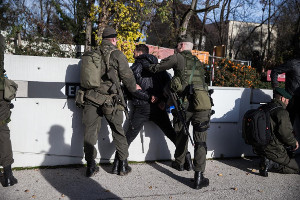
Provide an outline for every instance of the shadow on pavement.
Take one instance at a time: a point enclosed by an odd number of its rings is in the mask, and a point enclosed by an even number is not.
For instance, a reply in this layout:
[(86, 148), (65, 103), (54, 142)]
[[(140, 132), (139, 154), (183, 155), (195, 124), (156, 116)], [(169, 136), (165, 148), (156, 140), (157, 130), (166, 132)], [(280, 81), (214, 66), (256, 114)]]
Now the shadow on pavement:
[[(44, 177), (46, 181), (50, 183), (52, 187), (62, 194), (62, 197), (65, 196), (72, 200), (99, 199), (121, 199), (117, 196), (101, 186), (100, 184), (91, 178), (85, 177), (85, 167), (80, 166), (76, 168), (56, 168), (54, 169), (50, 167), (47, 169), (40, 169), (40, 174)], [(51, 126), (49, 133), (49, 143), (51, 146), (48, 151), (48, 155), (53, 154), (56, 150), (51, 148), (57, 147), (57, 144), (51, 144), (55, 141), (60, 141), (60, 149), (67, 151), (71, 149), (70, 145), (64, 143), (64, 128), (58, 125)], [(51, 156), (45, 156), (45, 159), (42, 165), (45, 165), (50, 162)]]
[[(223, 159), (218, 159), (218, 161), (227, 165), (230, 166), (234, 167), (238, 169), (255, 175), (259, 175), (259, 166), (260, 158), (258, 157), (244, 157), (246, 158), (241, 158)], [(297, 162), (299, 166), (300, 163), (300, 154), (296, 154), (295, 159)]]
[(101, 163), (100, 162), (99, 167), (105, 171), (106, 172), (110, 174), (111, 174), (113, 164), (111, 163)]
[(247, 157), (243, 158), (239, 158), (221, 159), (217, 159), (217, 161), (233, 167), (251, 174), (258, 175), (258, 169), (259, 157)]
[[(157, 163), (158, 162), (152, 162), (154, 163), (147, 163), (151, 166), (158, 171), (168, 176), (189, 187), (193, 188), (193, 185), (192, 178), (188, 178), (179, 176), (175, 174), (171, 171), (163, 167), (158, 164)], [(158, 163), (168, 166), (172, 165), (171, 164), (170, 162), (166, 162), (158, 161), (159, 162)]]

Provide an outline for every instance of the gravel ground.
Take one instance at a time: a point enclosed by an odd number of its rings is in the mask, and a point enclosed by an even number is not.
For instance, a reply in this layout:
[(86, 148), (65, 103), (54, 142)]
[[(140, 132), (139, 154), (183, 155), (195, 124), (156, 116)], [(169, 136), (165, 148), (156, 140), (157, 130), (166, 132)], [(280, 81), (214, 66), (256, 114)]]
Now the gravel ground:
[[(129, 175), (123, 177), (116, 175), (110, 174), (111, 165), (107, 164), (100, 166), (100, 172), (91, 178), (84, 177), (85, 168), (81, 166), (75, 167), (47, 168), (39, 169), (31, 169), (14, 171), (14, 175), (18, 179), (19, 183), (11, 187), (6, 188), (0, 187), (0, 200), (32, 199), (51, 200), (59, 199), (64, 200), (89, 200), (112, 199), (200, 199), (281, 199), (300, 199), (300, 175), (296, 174), (288, 175), (273, 173), (269, 173), (269, 177), (262, 177), (258, 175), (258, 158), (241, 158), (239, 159), (208, 160), (206, 169), (205, 176), (210, 179), (210, 185), (200, 190), (194, 190), (192, 179), (194, 173), (191, 171), (186, 171), (180, 172), (170, 167), (171, 161), (144, 163), (134, 164), (130, 164), (132, 171)], [(0, 179), (3, 183), (3, 177), (0, 173)], [(299, 164), (300, 158), (298, 154), (297, 159)]]

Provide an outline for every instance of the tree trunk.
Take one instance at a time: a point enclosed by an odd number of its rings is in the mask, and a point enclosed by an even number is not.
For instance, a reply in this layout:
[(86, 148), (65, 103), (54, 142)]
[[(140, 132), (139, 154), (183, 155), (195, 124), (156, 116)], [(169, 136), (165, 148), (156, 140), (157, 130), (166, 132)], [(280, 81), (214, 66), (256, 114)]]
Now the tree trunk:
[(185, 14), (182, 21), (181, 25), (181, 29), (179, 35), (180, 36), (185, 35), (186, 33), (186, 29), (187, 31), (189, 21), (192, 15), (193, 15), (196, 8), (196, 7), (198, 0), (192, 0), (191, 6), (190, 8)]
[(267, 61), (269, 61), (270, 57), (271, 40), (271, 32), (270, 28), (271, 24), (270, 26), (271, 21), (270, 23), (271, 19), (271, 1), (269, 0), (268, 4), (269, 2), (268, 17), (268, 28), (267, 43)]
[[(202, 42), (205, 31), (205, 25), (207, 17), (207, 15), (209, 11), (205, 11), (204, 16), (202, 22), (202, 27), (200, 32), (199, 43), (199, 48), (200, 50), (204, 50), (205, 46), (202, 46)], [(209, 6), (210, 0), (206, 0), (205, 8), (207, 8)]]
[(102, 39), (102, 35), (103, 31), (104, 30), (108, 20), (108, 18), (110, 14), (110, 12), (108, 8), (109, 6), (110, 1), (108, 0), (103, 0), (105, 1), (101, 1), (101, 5), (100, 5), (102, 9), (102, 13), (100, 17), (99, 15), (98, 29), (97, 27), (98, 31), (97, 33), (98, 39), (97, 43), (98, 42), (99, 42), (101, 41), (98, 41)]
[(17, 44), (19, 48), (21, 45), (21, 33), (19, 31), (17, 34), (18, 41)]
[(179, 36), (185, 35), (187, 30), (189, 21), (192, 15), (196, 13), (207, 12), (211, 10), (219, 7), (219, 4), (220, 0), (218, 2), (216, 5), (210, 6), (203, 9), (197, 10), (196, 9), (197, 4), (198, 0), (193, 0), (192, 2), (189, 10), (187, 10), (182, 19), (180, 29)]
[(94, 5), (95, 1), (96, 0), (89, 0), (88, 4), (88, 8), (89, 10), (88, 15), (86, 19), (86, 27), (85, 42), (84, 51), (89, 51), (91, 50), (91, 46), (92, 30), (92, 23), (91, 19), (89, 15), (91, 8)]
[(92, 23), (90, 18), (87, 18), (86, 21), (86, 28), (85, 33), (86, 31), (85, 38), (85, 42), (84, 51), (90, 51), (91, 49), (91, 44), (92, 28)]

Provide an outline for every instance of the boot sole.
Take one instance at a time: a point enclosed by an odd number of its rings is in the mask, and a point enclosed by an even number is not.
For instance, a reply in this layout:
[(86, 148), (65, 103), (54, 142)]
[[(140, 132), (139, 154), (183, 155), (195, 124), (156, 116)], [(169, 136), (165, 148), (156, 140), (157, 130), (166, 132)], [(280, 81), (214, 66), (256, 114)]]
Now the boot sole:
[(260, 175), (264, 177), (268, 177), (268, 172), (259, 172)]
[(194, 186), (194, 189), (198, 190), (203, 188), (204, 187), (210, 186), (209, 185), (209, 183), (205, 184), (203, 184), (198, 186)]
[(99, 172), (99, 168), (98, 168), (92, 173), (90, 174), (92, 175), (87, 175), (86, 173), (86, 177), (89, 177), (87, 178), (92, 177)]
[(13, 180), (15, 181), (11, 181), (10, 183), (6, 184), (4, 184), (3, 187), (9, 187), (14, 185), (18, 183), (18, 181), (17, 180)]

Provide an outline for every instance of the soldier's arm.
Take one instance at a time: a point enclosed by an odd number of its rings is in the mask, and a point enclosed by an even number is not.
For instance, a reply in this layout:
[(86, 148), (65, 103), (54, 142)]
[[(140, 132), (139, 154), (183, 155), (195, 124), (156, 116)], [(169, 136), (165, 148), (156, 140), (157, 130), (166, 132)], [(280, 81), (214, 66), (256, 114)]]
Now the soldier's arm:
[(290, 121), (289, 114), (286, 110), (283, 109), (277, 112), (279, 113), (277, 114), (278, 118), (277, 117), (278, 123), (278, 129), (279, 137), (281, 138), (278, 138), (280, 141), (286, 145), (295, 147), (296, 145), (296, 140), (293, 133), (293, 129), (292, 125)]
[(281, 65), (277, 66), (272, 69), (271, 74), (270, 73), (272, 87), (274, 88), (279, 86), (278, 80), (276, 79), (278, 79), (278, 75), (284, 73), (285, 73), (290, 70), (290, 62), (286, 62), (288, 63), (285, 63)]
[(178, 63), (177, 54), (173, 54), (175, 55), (172, 55), (162, 60), (161, 61), (160, 63), (156, 64), (152, 64), (148, 67), (145, 67), (145, 69), (149, 70), (149, 71), (154, 73), (167, 70), (172, 68), (176, 67)]
[(126, 57), (121, 51), (118, 50), (113, 52), (112, 53), (111, 57), (114, 61), (114, 66), (118, 73), (120, 79), (128, 90), (130, 92), (135, 92), (136, 90), (136, 82), (132, 71), (129, 66), (128, 61)]

